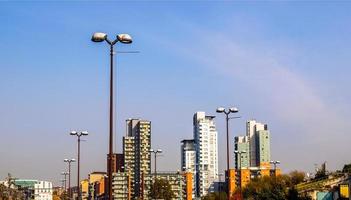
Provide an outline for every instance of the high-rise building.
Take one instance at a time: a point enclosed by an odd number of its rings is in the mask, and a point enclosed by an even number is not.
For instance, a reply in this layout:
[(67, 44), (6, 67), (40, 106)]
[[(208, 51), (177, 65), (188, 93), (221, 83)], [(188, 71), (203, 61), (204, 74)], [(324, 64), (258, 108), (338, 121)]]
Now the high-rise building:
[(251, 167), (257, 167), (259, 166), (259, 162), (258, 157), (259, 159), (257, 147), (259, 146), (258, 141), (257, 132), (263, 130), (267, 130), (267, 126), (268, 125), (257, 122), (254, 120), (248, 120), (246, 126), (247, 135), (249, 143), (250, 164)]
[[(181, 143), (182, 143), (181, 148), (181, 168), (183, 172), (188, 172), (192, 174), (195, 174), (196, 159), (195, 140), (182, 140)], [(193, 190), (192, 194), (192, 198), (195, 198), (196, 191), (195, 188), (195, 180), (193, 177), (192, 182), (192, 190)]]
[(214, 184), (218, 179), (218, 160), (217, 137), (217, 133), (214, 120), (215, 116), (206, 116), (205, 112), (198, 112), (194, 114), (193, 121), (194, 135), (196, 154), (196, 188), (197, 196), (203, 196), (210, 192), (215, 191)]
[(270, 135), (268, 130), (259, 130), (257, 133), (257, 163), (258, 161), (257, 166), (263, 168), (270, 168)]
[(149, 175), (151, 172), (151, 155), (150, 151), (151, 147), (151, 122), (149, 121), (137, 119), (127, 119), (126, 122), (126, 135), (123, 139), (124, 170), (124, 171), (130, 175), (131, 189), (131, 194), (132, 198), (137, 198), (143, 195), (142, 187), (143, 183), (143, 177)]
[(247, 168), (250, 166), (249, 145), (248, 136), (236, 136), (234, 139), (234, 150), (238, 152), (239, 153), (234, 154), (235, 158), (235, 167), (236, 169)]

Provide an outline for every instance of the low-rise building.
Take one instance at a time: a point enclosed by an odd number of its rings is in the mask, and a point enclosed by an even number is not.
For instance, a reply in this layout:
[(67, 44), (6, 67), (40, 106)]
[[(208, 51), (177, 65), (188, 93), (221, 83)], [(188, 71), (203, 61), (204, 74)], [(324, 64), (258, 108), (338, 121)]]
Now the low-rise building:
[[(171, 190), (173, 191), (175, 195), (175, 199), (182, 199), (191, 200), (193, 195), (193, 177), (192, 173), (188, 172), (157, 172), (157, 179), (163, 179), (168, 181), (171, 186)], [(144, 199), (146, 200), (150, 199), (149, 194), (151, 190), (151, 184), (152, 186), (154, 179), (155, 181), (155, 174), (150, 174), (149, 176), (145, 176), (144, 181)]]
[(113, 180), (112, 184), (113, 194), (114, 199), (119, 200), (129, 200), (131, 197), (131, 186), (130, 175), (126, 172), (116, 172), (118, 173), (113, 173)]

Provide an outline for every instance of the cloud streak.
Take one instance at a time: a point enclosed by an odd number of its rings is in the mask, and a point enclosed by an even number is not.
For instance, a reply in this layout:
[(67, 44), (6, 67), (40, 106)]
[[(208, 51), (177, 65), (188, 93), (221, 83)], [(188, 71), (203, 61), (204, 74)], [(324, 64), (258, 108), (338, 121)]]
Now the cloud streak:
[[(242, 104), (247, 104), (257, 110), (253, 113), (266, 112), (259, 115), (264, 117), (260, 121), (267, 122), (273, 130), (272, 153), (276, 159), (282, 160), (287, 170), (296, 169), (305, 169), (312, 170), (314, 163), (320, 163), (327, 160), (332, 168), (339, 168), (348, 161), (346, 155), (342, 157), (342, 153), (347, 151), (348, 142), (351, 138), (347, 133), (351, 127), (347, 122), (347, 116), (335, 111), (346, 105), (334, 105), (335, 109), (331, 109), (326, 98), (318, 93), (319, 89), (324, 87), (322, 83), (316, 89), (309, 81), (309, 77), (305, 77), (298, 69), (292, 57), (287, 56), (281, 46), (273, 43), (264, 48), (251, 41), (247, 44), (236, 41), (229, 35), (207, 30), (193, 29), (190, 38), (194, 39), (191, 47), (184, 48), (177, 43), (167, 42), (178, 54), (185, 56), (201, 65), (206, 66), (207, 70), (218, 73), (230, 83), (228, 85), (239, 85), (243, 86), (240, 93), (253, 98)], [(296, 49), (288, 49), (284, 50), (289, 54)], [(264, 109), (257, 106), (264, 105)], [(283, 52), (274, 52), (278, 49)], [(282, 59), (281, 55), (285, 55)]]

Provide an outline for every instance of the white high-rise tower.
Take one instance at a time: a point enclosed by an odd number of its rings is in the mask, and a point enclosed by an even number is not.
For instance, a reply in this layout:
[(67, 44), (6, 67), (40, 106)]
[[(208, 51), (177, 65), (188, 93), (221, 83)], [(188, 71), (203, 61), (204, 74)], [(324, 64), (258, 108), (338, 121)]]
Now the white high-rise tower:
[(195, 145), (196, 153), (196, 186), (197, 196), (203, 196), (210, 192), (214, 191), (214, 184), (218, 179), (218, 156), (217, 137), (217, 133), (214, 121), (215, 116), (206, 116), (204, 111), (195, 113), (193, 118), (194, 136)]

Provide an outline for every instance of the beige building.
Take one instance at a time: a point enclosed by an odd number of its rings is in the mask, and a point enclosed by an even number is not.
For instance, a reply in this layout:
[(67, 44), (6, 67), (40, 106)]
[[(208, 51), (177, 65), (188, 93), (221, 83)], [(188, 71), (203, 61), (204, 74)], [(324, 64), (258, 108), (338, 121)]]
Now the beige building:
[(130, 193), (131, 186), (130, 183), (130, 177), (128, 173), (126, 172), (116, 172), (118, 173), (113, 173), (113, 183), (112, 181), (113, 196), (115, 200), (128, 200), (131, 198)]
[(151, 122), (146, 120), (134, 119), (127, 119), (126, 122), (126, 135), (123, 139), (123, 143), (124, 165), (124, 172), (128, 173), (130, 176), (131, 191), (130, 191), (132, 198), (139, 197), (143, 195), (142, 191), (142, 187), (143, 177), (148, 176), (151, 172), (151, 155), (150, 151), (151, 147)]

